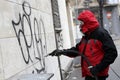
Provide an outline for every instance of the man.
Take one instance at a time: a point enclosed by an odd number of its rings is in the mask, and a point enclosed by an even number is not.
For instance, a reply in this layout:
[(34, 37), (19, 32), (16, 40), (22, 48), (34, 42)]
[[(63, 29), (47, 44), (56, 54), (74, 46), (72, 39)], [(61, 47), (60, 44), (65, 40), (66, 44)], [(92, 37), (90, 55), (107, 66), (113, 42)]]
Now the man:
[[(99, 28), (99, 23), (96, 18), (92, 12), (88, 10), (85, 10), (83, 11), (79, 14), (78, 19), (80, 22), (80, 30), (84, 35), (81, 40), (76, 46), (77, 47), (72, 47), (72, 48), (64, 50), (55, 50), (51, 53), (48, 55), (54, 56), (58, 56), (62, 54), (70, 57), (74, 57), (78, 56), (83, 55), (81, 61), (82, 72), (82, 76), (85, 77), (85, 80), (102, 80), (106, 80), (106, 79), (108, 76), (109, 65), (113, 63), (117, 56), (117, 51), (113, 41), (111, 37), (108, 32), (104, 29), (100, 27)], [(73, 51), (78, 51), (78, 53), (76, 52)], [(95, 76), (97, 76), (97, 79), (96, 78)], [(87, 59), (84, 59), (85, 58)]]

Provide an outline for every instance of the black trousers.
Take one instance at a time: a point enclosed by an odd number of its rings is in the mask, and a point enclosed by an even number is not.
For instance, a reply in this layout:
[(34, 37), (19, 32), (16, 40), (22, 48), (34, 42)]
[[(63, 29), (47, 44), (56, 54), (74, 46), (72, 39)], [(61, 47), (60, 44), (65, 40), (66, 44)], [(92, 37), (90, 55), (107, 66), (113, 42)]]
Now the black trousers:
[[(84, 78), (86, 79), (84, 80), (97, 80), (95, 78), (88, 76)], [(97, 77), (98, 80), (106, 80), (106, 77)]]

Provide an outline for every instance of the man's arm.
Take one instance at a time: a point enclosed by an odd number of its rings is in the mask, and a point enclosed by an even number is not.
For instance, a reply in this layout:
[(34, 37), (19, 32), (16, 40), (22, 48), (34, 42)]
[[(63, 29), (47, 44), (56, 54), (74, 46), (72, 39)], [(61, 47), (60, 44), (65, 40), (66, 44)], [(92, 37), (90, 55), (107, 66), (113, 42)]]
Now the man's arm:
[(94, 74), (96, 74), (101, 71), (108, 67), (108, 66), (114, 62), (117, 56), (117, 50), (115, 45), (111, 37), (108, 33), (108, 32), (103, 30), (100, 34), (99, 32), (99, 40), (102, 42), (103, 46), (102, 47), (104, 51), (104, 56), (101, 62), (91, 69), (91, 72)]
[(63, 55), (71, 57), (74, 57), (79, 56), (78, 47), (79, 43), (75, 45), (77, 46), (75, 47), (73, 47), (69, 49), (57, 50), (57, 49), (50, 53), (49, 55), (54, 56), (58, 56)]

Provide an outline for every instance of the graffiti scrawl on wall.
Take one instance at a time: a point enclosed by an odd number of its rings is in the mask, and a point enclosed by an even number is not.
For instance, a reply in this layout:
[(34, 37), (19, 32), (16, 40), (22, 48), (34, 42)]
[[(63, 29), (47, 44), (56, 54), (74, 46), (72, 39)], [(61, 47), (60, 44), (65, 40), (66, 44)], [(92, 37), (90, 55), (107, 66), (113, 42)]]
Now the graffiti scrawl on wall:
[[(27, 2), (23, 2), (22, 7), (23, 12), (19, 12), (18, 16), (18, 20), (12, 20), (12, 24), (17, 38), (19, 46), (21, 50), (21, 53), (26, 64), (35, 64), (33, 65), (35, 70), (32, 71), (32, 73), (36, 73), (34, 72), (40, 73), (41, 71), (45, 71), (45, 61), (43, 55), (44, 53), (45, 55), (47, 50), (46, 39), (46, 35), (44, 23), (42, 16), (40, 17), (33, 17), (31, 18), (32, 13), (32, 9), (29, 3)], [(34, 65), (37, 64), (37, 66)], [(39, 66), (38, 64), (39, 62)]]

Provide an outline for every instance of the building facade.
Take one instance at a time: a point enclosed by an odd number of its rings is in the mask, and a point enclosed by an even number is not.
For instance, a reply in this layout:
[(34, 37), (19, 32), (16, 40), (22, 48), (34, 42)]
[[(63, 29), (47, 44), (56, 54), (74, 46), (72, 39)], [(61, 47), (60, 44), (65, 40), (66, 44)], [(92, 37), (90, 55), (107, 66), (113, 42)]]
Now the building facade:
[[(62, 80), (61, 77), (61, 69), (66, 70), (69, 65), (72, 61), (72, 59), (64, 56), (59, 57), (55, 57), (45, 56), (57, 48), (59, 49), (68, 48), (69, 48), (74, 45), (74, 37), (72, 29), (68, 29), (74, 24), (70, 23), (72, 22), (71, 14), (69, 8), (69, 1), (61, 0), (1, 0), (0, 3), (0, 80), (16, 80), (22, 78), (19, 76), (23, 75), (23, 76), (27, 74), (38, 74), (45, 73), (43, 74), (51, 73), (55, 75), (50, 79), (53, 80)], [(52, 2), (56, 2), (54, 7), (53, 8)], [(63, 71), (62, 74), (64, 73)]]
[[(105, 28), (111, 35), (114, 39), (119, 38), (120, 36), (119, 37), (120, 33), (120, 26), (119, 28), (120, 22), (120, 18), (119, 20), (120, 12), (120, 1), (118, 0), (98, 0), (102, 2), (102, 6), (100, 6), (97, 0), (76, 0), (78, 3), (74, 5), (74, 6), (78, 5), (77, 6), (75, 9), (76, 13), (79, 14), (82, 10), (89, 9), (94, 13), (95, 13), (96, 18), (99, 20), (100, 23), (102, 19), (103, 28)], [(101, 7), (102, 9), (102, 18), (101, 15)]]

